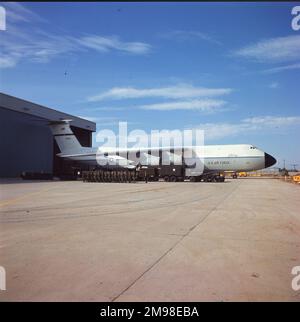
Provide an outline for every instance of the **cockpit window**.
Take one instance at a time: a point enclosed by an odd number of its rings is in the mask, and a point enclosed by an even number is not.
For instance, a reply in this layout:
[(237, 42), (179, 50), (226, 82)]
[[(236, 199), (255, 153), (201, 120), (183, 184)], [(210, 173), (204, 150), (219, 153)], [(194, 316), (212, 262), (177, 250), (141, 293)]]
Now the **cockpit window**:
[(250, 149), (258, 149), (254, 146), (250, 146)]

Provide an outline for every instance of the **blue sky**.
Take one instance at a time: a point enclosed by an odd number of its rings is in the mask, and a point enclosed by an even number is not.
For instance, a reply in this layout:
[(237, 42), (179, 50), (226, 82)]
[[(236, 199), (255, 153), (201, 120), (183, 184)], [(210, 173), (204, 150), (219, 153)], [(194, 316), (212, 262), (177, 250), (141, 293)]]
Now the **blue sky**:
[(84, 3), (1, 3), (7, 13), (7, 31), (0, 31), (0, 91), (79, 116), (90, 118), (96, 122), (98, 131), (106, 128), (116, 130), (118, 121), (127, 121), (130, 129), (142, 129), (148, 132), (152, 129), (171, 129), (200, 128), (206, 130), (205, 140), (207, 144), (222, 144), (245, 143), (254, 144), (277, 158), (281, 167), (285, 158), (288, 167), (293, 163), (300, 163), (299, 135), (300, 125), (299, 100), (300, 66), (300, 31), (294, 31), (291, 27), (293, 3)]

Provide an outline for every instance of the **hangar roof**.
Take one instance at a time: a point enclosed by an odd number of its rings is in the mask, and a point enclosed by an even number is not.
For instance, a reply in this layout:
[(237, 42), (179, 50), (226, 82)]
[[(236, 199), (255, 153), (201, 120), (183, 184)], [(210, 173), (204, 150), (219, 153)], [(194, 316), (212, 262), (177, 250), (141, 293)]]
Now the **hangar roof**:
[(76, 127), (95, 132), (96, 130), (96, 124), (88, 120), (78, 117), (50, 108), (37, 104), (15, 97), (0, 92), (0, 107), (11, 110), (17, 112), (28, 114), (42, 119), (50, 121), (60, 121), (64, 119), (71, 119), (72, 121), (71, 125)]

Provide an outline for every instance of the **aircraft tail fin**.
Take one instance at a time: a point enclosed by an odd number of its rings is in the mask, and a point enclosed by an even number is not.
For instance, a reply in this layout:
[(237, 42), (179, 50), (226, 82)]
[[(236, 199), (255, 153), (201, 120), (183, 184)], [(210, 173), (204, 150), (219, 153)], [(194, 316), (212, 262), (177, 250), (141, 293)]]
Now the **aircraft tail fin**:
[(74, 134), (70, 126), (70, 121), (72, 120), (61, 120), (63, 121), (52, 122), (51, 121), (49, 125), (52, 132), (60, 150), (62, 154), (68, 154), (76, 152), (77, 152), (83, 149), (77, 138)]

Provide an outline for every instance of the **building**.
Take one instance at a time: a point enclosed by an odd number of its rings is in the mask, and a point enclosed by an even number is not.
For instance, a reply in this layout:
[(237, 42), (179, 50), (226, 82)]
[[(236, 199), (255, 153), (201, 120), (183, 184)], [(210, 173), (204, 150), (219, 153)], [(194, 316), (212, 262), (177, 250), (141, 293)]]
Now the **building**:
[(0, 164), (0, 177), (19, 177), (23, 171), (52, 173), (54, 175), (58, 175), (62, 174), (66, 171), (64, 161), (55, 155), (60, 152), (58, 147), (48, 126), (48, 121), (57, 121), (65, 119), (72, 119), (71, 127), (82, 146), (92, 146), (92, 132), (96, 132), (96, 124), (90, 121), (21, 99), (0, 92), (0, 149), (1, 153)]

